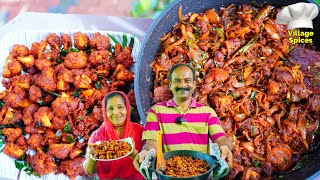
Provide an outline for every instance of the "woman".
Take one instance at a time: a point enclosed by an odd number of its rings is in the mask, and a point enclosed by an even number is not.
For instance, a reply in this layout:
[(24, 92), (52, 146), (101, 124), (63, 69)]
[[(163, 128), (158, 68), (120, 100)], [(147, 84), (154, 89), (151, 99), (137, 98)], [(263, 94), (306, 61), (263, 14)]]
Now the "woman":
[(100, 141), (116, 140), (125, 138), (130, 137), (134, 140), (134, 144), (135, 148), (132, 154), (124, 158), (117, 160), (105, 162), (103, 161), (96, 161), (91, 158), (90, 157), (91, 150), (88, 147), (87, 152), (87, 157), (83, 164), (84, 169), (88, 175), (93, 175), (96, 171), (99, 179), (112, 179), (116, 178), (127, 179), (144, 179), (142, 175), (137, 171), (135, 169), (133, 165), (133, 159), (141, 149), (143, 144), (141, 140), (142, 138), (143, 127), (136, 123), (130, 122), (130, 107), (128, 97), (123, 92), (117, 91), (113, 91), (105, 96), (102, 104), (103, 110), (103, 114), (104, 122), (97, 130), (93, 132), (89, 140), (88, 144), (94, 143)]

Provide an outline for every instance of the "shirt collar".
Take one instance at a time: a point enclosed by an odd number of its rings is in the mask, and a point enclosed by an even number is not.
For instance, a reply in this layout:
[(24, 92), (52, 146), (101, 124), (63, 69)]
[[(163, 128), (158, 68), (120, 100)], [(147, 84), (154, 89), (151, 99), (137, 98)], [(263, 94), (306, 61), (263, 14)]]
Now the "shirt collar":
[[(173, 98), (171, 99), (170, 100), (166, 102), (166, 106), (169, 107), (177, 107), (176, 103), (173, 101)], [(191, 98), (191, 102), (189, 106), (189, 108), (195, 108), (196, 106), (196, 100), (193, 98)]]

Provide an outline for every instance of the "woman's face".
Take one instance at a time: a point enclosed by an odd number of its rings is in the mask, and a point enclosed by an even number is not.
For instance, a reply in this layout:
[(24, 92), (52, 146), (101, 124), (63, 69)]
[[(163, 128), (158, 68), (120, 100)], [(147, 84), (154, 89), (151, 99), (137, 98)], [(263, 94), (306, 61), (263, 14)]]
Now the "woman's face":
[(124, 125), (127, 113), (127, 112), (124, 100), (123, 99), (121, 96), (114, 96), (107, 100), (107, 116), (110, 121), (114, 127), (124, 126), (122, 125)]

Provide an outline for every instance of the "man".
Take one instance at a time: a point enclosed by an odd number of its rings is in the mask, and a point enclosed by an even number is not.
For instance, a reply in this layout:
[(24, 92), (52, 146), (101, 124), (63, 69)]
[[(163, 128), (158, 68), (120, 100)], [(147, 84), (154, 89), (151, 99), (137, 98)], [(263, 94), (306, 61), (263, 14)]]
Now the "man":
[(192, 95), (196, 87), (195, 69), (185, 64), (175, 64), (169, 72), (169, 88), (173, 94), (173, 98), (169, 101), (156, 104), (149, 111), (146, 120), (145, 128), (142, 137), (146, 142), (142, 150), (135, 159), (137, 162), (138, 158), (140, 165), (144, 159), (147, 152), (151, 149), (157, 150), (157, 133), (160, 129), (162, 133), (162, 139), (163, 151), (166, 152), (176, 150), (194, 150), (206, 153), (210, 153), (209, 144), (209, 138), (214, 142), (218, 144), (221, 152), (221, 157), (227, 161), (229, 166), (232, 167), (233, 156), (232, 158), (232, 151), (233, 146), (231, 140), (226, 135), (215, 112), (212, 108), (200, 104), (196, 102)]

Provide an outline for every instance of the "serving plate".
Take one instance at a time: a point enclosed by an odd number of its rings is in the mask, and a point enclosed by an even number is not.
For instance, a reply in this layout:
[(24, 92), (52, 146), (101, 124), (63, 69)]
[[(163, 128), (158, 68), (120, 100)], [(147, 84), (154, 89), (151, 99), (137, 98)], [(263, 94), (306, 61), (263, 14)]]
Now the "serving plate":
[[(121, 44), (126, 41), (128, 45), (133, 38), (134, 42), (131, 54), (136, 63), (139, 49), (141, 45), (141, 41), (136, 37), (128, 33), (111, 31), (104, 31), (82, 30), (78, 31), (37, 31), (15, 32), (10, 32), (4, 35), (0, 40), (0, 48), (1, 46), (0, 55), (0, 81), (2, 82), (3, 79), (2, 74), (7, 57), (15, 44), (26, 45), (30, 49), (33, 42), (38, 42), (44, 39), (51, 33), (56, 33), (59, 37), (63, 34), (68, 34), (73, 38), (74, 33), (81, 32), (88, 35), (90, 39), (92, 38), (94, 33), (99, 32), (104, 35), (111, 35), (117, 41)], [(37, 177), (28, 175), (23, 169), (19, 174), (19, 170), (15, 166), (15, 159), (8, 156), (0, 152), (0, 167), (7, 167), (0, 169), (0, 179), (13, 179), (28, 180), (32, 180)], [(50, 179), (51, 180), (65, 180), (70, 179), (63, 174), (56, 174), (52, 173), (50, 174), (41, 176), (41, 179), (44, 180)], [(85, 176), (79, 176), (75, 179), (79, 180), (83, 180), (92, 179), (91, 177)], [(0, 93), (5, 89), (1, 82), (0, 87)], [(27, 154), (33, 155), (35, 152), (28, 150)], [(135, 62), (130, 69), (133, 73), (135, 66)], [(110, 37), (110, 42), (113, 47), (115, 43)]]
[[(108, 162), (109, 161), (113, 161), (118, 160), (124, 158), (128, 156), (133, 152), (134, 148), (133, 149), (134, 145), (133, 142), (131, 138), (125, 138), (123, 139), (118, 140), (116, 141), (128, 142), (131, 148), (131, 150), (125, 155), (117, 158), (111, 159), (98, 159), (93, 157), (93, 154), (90, 155), (90, 159), (91, 158), (98, 161), (104, 161)], [(93, 145), (98, 145), (102, 143), (102, 141), (98, 141)]]

